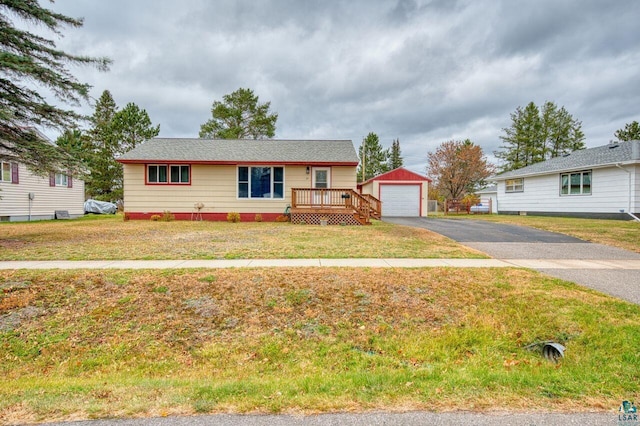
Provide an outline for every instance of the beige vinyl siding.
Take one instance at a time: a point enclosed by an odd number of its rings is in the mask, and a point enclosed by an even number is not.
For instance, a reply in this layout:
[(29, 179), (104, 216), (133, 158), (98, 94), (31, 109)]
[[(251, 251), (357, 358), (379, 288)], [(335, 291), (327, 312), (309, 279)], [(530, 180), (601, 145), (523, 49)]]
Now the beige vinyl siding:
[[(168, 210), (174, 213), (188, 213), (194, 211), (194, 204), (199, 202), (205, 204), (202, 213), (226, 213), (231, 211), (241, 213), (282, 213), (291, 202), (291, 189), (311, 187), (311, 176), (306, 173), (306, 166), (284, 166), (285, 199), (240, 199), (237, 195), (237, 165), (191, 165), (191, 185), (145, 185), (146, 166), (141, 164), (124, 164), (124, 207), (126, 212), (155, 213)], [(355, 188), (355, 167), (332, 167), (332, 187), (342, 187)]]
[(356, 166), (335, 166), (331, 168), (331, 188), (346, 188), (355, 190), (357, 185), (356, 174)]
[(11, 217), (11, 220), (27, 220), (29, 213), (29, 200), (28, 196), (30, 192), (34, 194), (34, 198), (31, 203), (31, 219), (53, 219), (55, 210), (67, 210), (71, 216), (79, 216), (84, 214), (84, 181), (72, 177), (72, 188), (62, 187), (49, 187), (49, 178), (35, 175), (28, 170), (25, 165), (19, 164), (19, 184), (8, 182), (0, 182), (0, 217)]

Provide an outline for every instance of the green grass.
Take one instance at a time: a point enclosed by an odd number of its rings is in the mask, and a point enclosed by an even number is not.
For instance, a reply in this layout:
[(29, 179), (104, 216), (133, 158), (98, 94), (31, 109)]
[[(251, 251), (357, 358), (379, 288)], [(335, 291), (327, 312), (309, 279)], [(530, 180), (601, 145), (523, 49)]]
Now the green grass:
[[(0, 422), (221, 412), (323, 412), (341, 410), (478, 410), (491, 409), (573, 411), (614, 410), (622, 400), (639, 400), (640, 386), (634, 375), (640, 362), (640, 307), (530, 271), (515, 269), (348, 269), (295, 268), (289, 269), (199, 270), (149, 271), (0, 271), (0, 375)], [(558, 365), (545, 361), (538, 352), (525, 349), (528, 345), (550, 339), (566, 345), (566, 356)], [(6, 320), (13, 313), (21, 317), (17, 323)]]
[(184, 259), (337, 258), (484, 258), (484, 254), (458, 244), (449, 239), (429, 231), (376, 222), (371, 226), (332, 226), (294, 225), (287, 223), (248, 222), (244, 223), (175, 221), (171, 222), (123, 221), (121, 216), (91, 216), (79, 220), (0, 224), (0, 260), (59, 260)]

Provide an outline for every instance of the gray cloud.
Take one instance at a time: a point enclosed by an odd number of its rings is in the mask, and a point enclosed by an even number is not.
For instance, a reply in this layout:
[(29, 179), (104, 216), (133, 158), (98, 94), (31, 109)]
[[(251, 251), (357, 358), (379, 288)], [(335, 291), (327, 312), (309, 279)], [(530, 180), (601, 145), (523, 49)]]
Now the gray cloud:
[(325, 1), (267, 0), (261, 1), (153, 0), (92, 2), (69, 0), (51, 5), (56, 11), (85, 18), (84, 28), (68, 30), (57, 45), (74, 53), (113, 57), (112, 71), (103, 74), (91, 69), (73, 70), (80, 80), (94, 85), (92, 94), (96, 99), (105, 88), (111, 90), (119, 106), (133, 101), (148, 111), (154, 123), (161, 123), (161, 136), (196, 136), (200, 125), (210, 117), (211, 103), (240, 87), (250, 87), (279, 114), (277, 138), (350, 138), (357, 144), (370, 131), (376, 132), (386, 147), (399, 137), (407, 166), (423, 173), (427, 154), (445, 140), (469, 138), (482, 146), (487, 155), (499, 148), (501, 129), (509, 125), (509, 113), (529, 102), (554, 101), (582, 121), (589, 147), (605, 143), (627, 122), (640, 119), (640, 30), (637, 25), (640, 3), (633, 0), (613, 1), (470, 1)]

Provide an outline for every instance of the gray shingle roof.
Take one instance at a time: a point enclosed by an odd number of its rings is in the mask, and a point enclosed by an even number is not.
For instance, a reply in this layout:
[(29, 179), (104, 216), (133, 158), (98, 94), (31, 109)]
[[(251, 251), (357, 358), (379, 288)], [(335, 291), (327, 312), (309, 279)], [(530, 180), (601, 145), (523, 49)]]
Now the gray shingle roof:
[(494, 180), (502, 180), (508, 178), (535, 175), (539, 175), (564, 171), (570, 171), (604, 166), (633, 161), (640, 163), (640, 141), (632, 141), (628, 142), (611, 143), (607, 145), (572, 152), (571, 154), (554, 158), (519, 169), (507, 172), (494, 176)]
[(120, 157), (118, 161), (127, 162), (181, 162), (240, 163), (258, 162), (281, 163), (311, 163), (355, 165), (359, 161), (352, 142), (348, 140), (217, 140), (194, 138), (155, 138), (146, 141)]

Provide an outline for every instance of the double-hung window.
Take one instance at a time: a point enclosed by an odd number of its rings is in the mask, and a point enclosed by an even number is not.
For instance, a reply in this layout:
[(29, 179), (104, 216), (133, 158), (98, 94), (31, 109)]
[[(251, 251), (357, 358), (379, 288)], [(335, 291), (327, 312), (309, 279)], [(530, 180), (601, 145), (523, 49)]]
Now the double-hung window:
[(240, 166), (238, 169), (238, 198), (265, 199), (284, 199), (284, 167), (258, 167)]
[(591, 195), (591, 189), (592, 171), (579, 171), (581, 172), (564, 173), (560, 175), (561, 187), (561, 195)]
[(515, 179), (507, 179), (505, 183), (505, 192), (523, 192), (524, 190), (524, 179), (522, 178), (519, 178)]
[(12, 171), (11, 164), (7, 162), (0, 162), (0, 181), (3, 182), (12, 182)]
[(68, 187), (69, 179), (68, 175), (60, 173), (55, 173), (55, 186), (66, 187)]
[(190, 165), (168, 165), (147, 165), (147, 184), (190, 184)]

